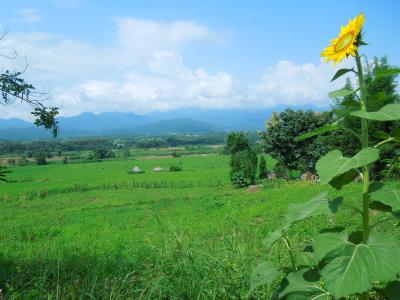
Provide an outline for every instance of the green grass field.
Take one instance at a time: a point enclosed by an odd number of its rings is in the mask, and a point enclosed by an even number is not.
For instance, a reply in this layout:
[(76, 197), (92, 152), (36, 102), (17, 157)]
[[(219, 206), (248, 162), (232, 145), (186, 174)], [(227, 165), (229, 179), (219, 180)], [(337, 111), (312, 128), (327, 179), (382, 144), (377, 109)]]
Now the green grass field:
[[(262, 260), (288, 260), (284, 247), (279, 244), (268, 252), (261, 247), (261, 239), (278, 226), (290, 202), (303, 202), (329, 188), (316, 184), (298, 181), (282, 182), (266, 182), (259, 192), (249, 193), (242, 189), (233, 189), (229, 182), (229, 157), (216, 155), (157, 159), (118, 160), (79, 164), (15, 167), (10, 175), (11, 183), (0, 185), (0, 287), (10, 299), (238, 299), (248, 298), (250, 272)], [(300, 248), (321, 228), (341, 224), (356, 228), (359, 217), (352, 210), (344, 210), (332, 217), (317, 217), (295, 225), (291, 232), (294, 246)], [(355, 183), (348, 186), (342, 191), (348, 201), (356, 204), (361, 186)], [(151, 170), (158, 165), (167, 169), (172, 165), (181, 165), (184, 171), (155, 173)], [(255, 298), (269, 298), (270, 287), (263, 287), (249, 296)], [(130, 174), (126, 172), (136, 165), (147, 172), (141, 174)], [(273, 163), (269, 157), (267, 162), (270, 167)], [(338, 193), (330, 189), (332, 197)]]

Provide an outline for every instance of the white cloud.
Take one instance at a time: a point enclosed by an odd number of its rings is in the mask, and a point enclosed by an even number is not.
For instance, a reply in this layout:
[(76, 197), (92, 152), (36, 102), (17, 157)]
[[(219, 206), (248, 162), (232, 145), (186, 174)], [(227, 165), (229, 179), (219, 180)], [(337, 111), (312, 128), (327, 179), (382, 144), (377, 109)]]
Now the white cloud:
[(16, 22), (34, 23), (40, 21), (42, 18), (40, 11), (38, 9), (28, 8), (19, 12), (19, 13), (18, 17), (13, 20)]
[(277, 63), (274, 67), (268, 69), (262, 74), (260, 82), (250, 88), (249, 101), (257, 101), (259, 105), (268, 106), (273, 106), (278, 104), (289, 105), (301, 105), (310, 104), (318, 106), (326, 106), (330, 103), (326, 95), (331, 91), (343, 87), (344, 81), (344, 77), (331, 83), (330, 81), (336, 71), (340, 68), (347, 67), (343, 64), (339, 64), (333, 69), (332, 65), (322, 62), (318, 65), (309, 63), (305, 64), (297, 64), (293, 62), (282, 60)]
[[(233, 75), (221, 70), (212, 74), (204, 68), (191, 69), (186, 66), (182, 54), (183, 48), (194, 42), (218, 43), (224, 38), (209, 28), (191, 21), (184, 21), (164, 23), (132, 18), (116, 18), (116, 41), (111, 45), (98, 46), (40, 32), (20, 33), (10, 33), (2, 45), (3, 49), (17, 49), (21, 56), (16, 60), (0, 59), (0, 70), (9, 69), (23, 69), (25, 62), (21, 57), (26, 54), (29, 66), (25, 78), (39, 87), (51, 87), (52, 100), (47, 104), (60, 106), (62, 115), (71, 115), (86, 111), (98, 112), (111, 111), (129, 111), (141, 113), (156, 110), (164, 110), (188, 107), (217, 108), (262, 107), (280, 104), (304, 104), (327, 105), (327, 93), (341, 84), (340, 82), (332, 84), (328, 83), (334, 73), (334, 69), (327, 64), (298, 64), (288, 61), (281, 61), (263, 73), (258, 83), (250, 86), (242, 86)], [(15, 105), (4, 109), (3, 116), (29, 116), (28, 107)]]

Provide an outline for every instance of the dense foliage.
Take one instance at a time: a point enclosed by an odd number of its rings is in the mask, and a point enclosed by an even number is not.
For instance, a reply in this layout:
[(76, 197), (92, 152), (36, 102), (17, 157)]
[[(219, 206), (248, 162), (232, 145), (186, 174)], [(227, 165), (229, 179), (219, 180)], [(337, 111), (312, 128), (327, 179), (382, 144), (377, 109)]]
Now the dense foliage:
[(261, 155), (260, 159), (259, 160), (259, 167), (258, 165), (259, 171), (259, 178), (262, 179), (267, 177), (267, 164), (264, 155)]
[(300, 135), (320, 127), (326, 124), (332, 120), (332, 114), (327, 112), (321, 113), (314, 112), (310, 110), (307, 111), (287, 109), (280, 113), (274, 113), (267, 123), (267, 131), (261, 134), (261, 140), (265, 152), (271, 155), (289, 169), (314, 172), (317, 160), (328, 151), (330, 146), (329, 142), (329, 137), (314, 137), (297, 143), (295, 139)]
[(254, 184), (256, 176), (258, 161), (257, 155), (254, 150), (250, 147), (249, 142), (245, 134), (236, 132), (231, 132), (227, 138), (226, 147), (226, 151), (231, 154), (230, 165), (230, 176), (232, 184), (236, 187), (244, 187), (249, 185)]
[[(367, 109), (371, 111), (376, 111), (389, 104), (400, 103), (400, 97), (396, 91), (397, 85), (395, 74), (384, 76), (376, 76), (381, 72), (395, 68), (389, 64), (386, 57), (379, 58), (374, 58), (372, 62), (366, 62), (365, 75), (365, 81), (367, 85), (366, 92), (369, 96), (369, 100)], [(380, 149), (382, 160), (376, 163), (371, 171), (372, 178), (377, 179), (388, 179), (391, 173), (387, 171), (387, 160), (392, 160), (400, 155), (400, 145), (393, 143), (384, 144)], [(342, 149), (345, 155), (353, 155), (360, 150), (359, 140), (350, 132), (346, 131), (338, 132), (332, 133), (335, 137), (332, 141), (335, 147)], [(380, 141), (385, 133), (394, 134), (400, 127), (400, 123), (397, 119), (393, 121), (379, 122), (372, 122), (369, 126), (370, 145), (374, 145)], [(351, 111), (357, 109), (357, 97), (354, 93), (335, 99), (334, 111), (337, 118), (347, 114)], [(342, 125), (356, 133), (360, 133), (361, 127), (358, 118), (355, 117), (351, 118), (347, 118), (342, 121)], [(352, 85), (349, 79), (343, 89), (352, 89)]]

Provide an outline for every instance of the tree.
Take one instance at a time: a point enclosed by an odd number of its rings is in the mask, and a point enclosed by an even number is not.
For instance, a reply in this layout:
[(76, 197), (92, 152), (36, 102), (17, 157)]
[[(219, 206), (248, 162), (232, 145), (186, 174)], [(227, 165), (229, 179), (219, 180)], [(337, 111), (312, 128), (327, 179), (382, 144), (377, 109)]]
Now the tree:
[(114, 158), (115, 156), (114, 152), (111, 150), (104, 148), (99, 148), (95, 150), (93, 154), (93, 158), (97, 160), (98, 159)]
[(312, 138), (298, 142), (294, 141), (300, 135), (308, 132), (326, 124), (332, 119), (332, 113), (327, 112), (321, 113), (314, 112), (310, 110), (307, 111), (287, 109), (283, 112), (279, 113), (274, 113), (271, 118), (267, 123), (267, 131), (261, 133), (261, 140), (265, 152), (271, 155), (289, 169), (314, 172), (317, 160), (329, 150), (330, 146), (329, 137), (324, 137)]
[(226, 151), (224, 151), (228, 154), (233, 154), (238, 152), (241, 151), (250, 149), (249, 143), (248, 139), (244, 133), (240, 132), (232, 132), (228, 134), (225, 147)]
[[(37, 126), (42, 126), (52, 132), (53, 136), (57, 136), (59, 130), (57, 116), (59, 112), (57, 107), (47, 107), (43, 104), (45, 93), (37, 92), (33, 85), (25, 81), (22, 76), (25, 71), (13, 71), (5, 70), (4, 72), (0, 72), (0, 104), (4, 105), (8, 105), (13, 103), (17, 100), (23, 103), (29, 104), (33, 109), (31, 113), (35, 118), (34, 124)], [(4, 39), (6, 32), (0, 37), (0, 42)]]
[(230, 172), (230, 176), (232, 184), (236, 187), (242, 187), (247, 186), (254, 183), (257, 170), (257, 165), (258, 161), (257, 154), (250, 148), (248, 140), (246, 136), (242, 133), (231, 132), (228, 136), (226, 143), (226, 148), (227, 152), (231, 154), (230, 166), (231, 168)]

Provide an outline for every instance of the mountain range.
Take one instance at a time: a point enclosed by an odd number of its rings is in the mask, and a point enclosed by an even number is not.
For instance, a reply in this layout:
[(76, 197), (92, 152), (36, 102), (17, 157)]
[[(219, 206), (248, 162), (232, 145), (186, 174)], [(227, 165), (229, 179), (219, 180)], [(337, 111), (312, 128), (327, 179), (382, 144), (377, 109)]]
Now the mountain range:
[[(263, 130), (265, 127), (265, 122), (271, 115), (273, 111), (280, 111), (284, 109), (247, 110), (217, 109), (208, 110), (196, 108), (181, 109), (162, 112), (151, 112), (143, 115), (139, 115), (134, 113), (114, 112), (106, 112), (97, 114), (89, 112), (85, 112), (75, 116), (59, 118), (60, 133), (59, 138), (65, 138), (91, 136), (150, 135), (180, 134), (216, 132), (239, 130), (240, 131), (248, 131)], [(20, 140), (47, 139), (51, 137), (50, 133), (41, 128), (37, 128), (31, 123), (20, 119), (15, 118), (11, 119), (0, 119), (0, 139), (7, 140)]]

